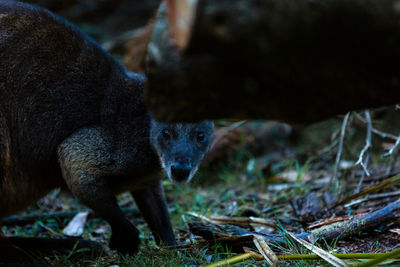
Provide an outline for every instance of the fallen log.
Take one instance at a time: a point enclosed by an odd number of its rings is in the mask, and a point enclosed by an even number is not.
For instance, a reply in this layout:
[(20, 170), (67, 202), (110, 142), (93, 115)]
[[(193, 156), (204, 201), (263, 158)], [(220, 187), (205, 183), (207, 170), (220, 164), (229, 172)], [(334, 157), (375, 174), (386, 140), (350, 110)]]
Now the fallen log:
[[(400, 218), (400, 200), (398, 200), (382, 208), (368, 214), (364, 216), (345, 221), (335, 223), (315, 229), (309, 232), (296, 234), (296, 237), (304, 239), (309, 239), (313, 241), (317, 239), (323, 239), (327, 242), (337, 239), (344, 239), (357, 236), (361, 233), (371, 231), (381, 226)], [(194, 234), (200, 236), (206, 240), (212, 240), (225, 237), (224, 244), (229, 244), (229, 238), (225, 238), (228, 236), (241, 236), (258, 235), (263, 237), (268, 242), (278, 247), (287, 245), (287, 237), (281, 234), (265, 234), (257, 232), (253, 232), (237, 226), (195, 222), (191, 222), (189, 225), (190, 231)], [(246, 239), (242, 240), (235, 239), (234, 247), (239, 248), (243, 246), (253, 246), (250, 241)]]
[(310, 232), (315, 238), (323, 239), (328, 240), (333, 240), (339, 237), (342, 238), (347, 238), (352, 237), (361, 233), (370, 231), (395, 220), (400, 217), (400, 200), (398, 200), (384, 207), (359, 218), (355, 218), (351, 220), (334, 223), (329, 225), (318, 228)]
[(399, 6), (397, 0), (314, 0), (221, 0), (183, 1), (166, 0), (159, 10), (148, 49), (147, 73), (148, 77), (147, 103), (156, 118), (165, 121), (187, 121), (222, 118), (253, 119), (267, 119), (301, 123), (314, 122), (353, 110), (390, 105), (400, 102), (400, 23)]
[[(83, 212), (80, 210), (68, 210), (66, 211), (37, 213), (24, 215), (14, 215), (1, 219), (0, 225), (4, 226), (8, 226), (23, 225), (35, 223), (35, 222), (40, 220), (42, 221), (46, 221), (50, 219), (62, 220), (66, 219), (70, 219), (75, 216), (79, 212)], [(122, 208), (122, 210), (126, 216), (141, 217), (139, 210), (135, 208)], [(93, 216), (97, 216), (95, 213)], [(86, 210), (89, 212), (91, 210)]]
[(99, 256), (106, 254), (103, 245), (98, 242), (86, 240), (78, 238), (65, 238), (61, 239), (43, 238), (8, 237), (6, 238), (0, 237), (0, 262), (4, 263), (17, 262), (19, 263), (24, 262), (31, 262), (39, 257), (54, 255), (55, 252), (63, 253), (68, 255), (74, 252), (75, 256), (89, 257), (90, 256)]

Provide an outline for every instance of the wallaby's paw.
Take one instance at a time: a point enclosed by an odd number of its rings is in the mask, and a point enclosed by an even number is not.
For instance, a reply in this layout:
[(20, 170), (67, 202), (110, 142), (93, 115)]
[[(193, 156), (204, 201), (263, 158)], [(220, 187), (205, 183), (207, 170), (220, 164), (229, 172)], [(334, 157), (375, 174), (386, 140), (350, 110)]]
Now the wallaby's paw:
[(140, 241), (139, 236), (139, 231), (131, 224), (127, 227), (126, 227), (119, 229), (113, 229), (113, 230), (109, 245), (111, 249), (116, 250), (121, 253), (137, 253), (139, 248)]

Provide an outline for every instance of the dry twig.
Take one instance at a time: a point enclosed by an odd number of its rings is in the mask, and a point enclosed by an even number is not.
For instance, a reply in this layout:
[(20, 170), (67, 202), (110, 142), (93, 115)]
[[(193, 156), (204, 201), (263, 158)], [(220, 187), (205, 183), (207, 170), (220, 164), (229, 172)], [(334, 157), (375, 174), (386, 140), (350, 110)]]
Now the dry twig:
[(400, 135), (399, 135), (395, 143), (388, 152), (383, 155), (383, 157), (391, 156), (390, 157), (390, 159), (387, 170), (386, 169), (386, 174), (390, 173), (392, 170), (397, 157), (398, 146), (400, 145)]
[(267, 263), (272, 266), (276, 266), (278, 259), (276, 255), (261, 236), (254, 236), (254, 237), (253, 241), (260, 254), (262, 255)]
[(229, 126), (224, 129), (223, 132), (216, 137), (215, 138), (212, 143), (210, 147), (211, 147), (210, 149), (223, 137), (230, 132), (231, 132), (241, 126), (247, 122), (247, 120), (244, 120), (240, 121), (233, 123)]
[(366, 213), (360, 213), (362, 214), (351, 215), (353, 216), (338, 217), (334, 217), (312, 224), (307, 227), (309, 230), (317, 228), (323, 226), (338, 222), (343, 221), (349, 220), (355, 218), (359, 218), (366, 215)]
[(364, 147), (360, 153), (358, 160), (355, 164), (356, 165), (361, 165), (364, 171), (367, 176), (371, 176), (370, 175), (367, 169), (368, 158), (367, 157), (364, 162), (364, 158), (364, 154), (368, 151), (371, 146), (371, 142), (372, 124), (369, 110), (366, 110), (365, 113), (365, 117), (367, 125), (366, 142)]
[[(383, 139), (384, 139), (388, 138), (396, 141), (398, 138), (398, 136), (394, 135), (393, 134), (384, 132), (372, 127), (371, 130), (371, 132), (379, 136)], [(355, 113), (355, 118), (362, 122), (362, 123), (367, 124), (366, 120), (361, 116), (359, 114)]]
[[(363, 173), (362, 171), (361, 177), (354, 192), (356, 194), (360, 192), (362, 183), (363, 183), (366, 173), (365, 170)], [(370, 158), (370, 153), (367, 153), (364, 163), (366, 167), (367, 166)]]
[(334, 168), (334, 172), (331, 178), (330, 183), (332, 185), (334, 185), (335, 189), (338, 187), (338, 176), (337, 178), (338, 173), (339, 165), (341, 157), (343, 146), (344, 139), (347, 126), (349, 117), (350, 116), (350, 112), (345, 115), (345, 116), (342, 123), (341, 132), (338, 148), (337, 157), (336, 155), (336, 160)]
[(360, 204), (366, 201), (378, 199), (390, 197), (396, 196), (400, 195), (400, 191), (396, 191), (394, 192), (382, 193), (378, 194), (368, 195), (366, 197), (359, 199), (353, 201), (343, 206), (346, 208), (349, 207), (359, 204)]
[(394, 185), (400, 183), (400, 174), (398, 174), (394, 176), (387, 179), (386, 179), (377, 185), (372, 186), (366, 189), (361, 192), (350, 196), (342, 200), (336, 204), (334, 205), (337, 206), (347, 203), (352, 200), (356, 199), (362, 196), (364, 196), (371, 193), (379, 191)]
[(388, 152), (383, 155), (384, 157), (391, 156), (397, 149), (400, 144), (400, 136), (397, 137), (399, 138), (397, 138), (395, 143)]

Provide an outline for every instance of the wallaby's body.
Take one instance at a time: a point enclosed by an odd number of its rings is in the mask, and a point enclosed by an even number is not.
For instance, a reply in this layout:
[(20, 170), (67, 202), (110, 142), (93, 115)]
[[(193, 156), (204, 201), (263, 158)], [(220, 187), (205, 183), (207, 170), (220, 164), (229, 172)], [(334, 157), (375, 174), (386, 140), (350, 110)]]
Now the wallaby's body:
[(33, 203), (57, 186), (69, 189), (78, 199), (91, 208), (109, 222), (112, 228), (111, 246), (122, 251), (136, 250), (139, 242), (137, 229), (123, 216), (114, 195), (123, 191), (131, 191), (133, 196), (157, 240), (171, 245), (175, 242), (160, 181), (163, 167), (172, 180), (188, 181), (196, 170), (199, 162), (209, 146), (212, 123), (164, 125), (153, 121), (143, 102), (144, 77), (136, 74), (129, 74), (119, 63), (73, 26), (43, 9), (13, 1), (0, 0), (0, 219), (18, 211)]

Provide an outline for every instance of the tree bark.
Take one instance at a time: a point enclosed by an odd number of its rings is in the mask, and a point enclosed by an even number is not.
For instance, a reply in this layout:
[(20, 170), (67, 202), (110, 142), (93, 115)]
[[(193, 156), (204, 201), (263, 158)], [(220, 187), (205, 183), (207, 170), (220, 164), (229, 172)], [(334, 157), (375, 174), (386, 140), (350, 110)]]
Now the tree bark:
[(149, 46), (147, 102), (154, 116), (161, 121), (192, 121), (206, 119), (231, 118), (269, 119), (301, 123), (314, 122), (353, 110), (390, 105), (400, 102), (400, 23), (400, 4), (394, 0), (218, 0), (201, 0), (189, 11), (195, 15), (190, 30), (170, 29), (169, 24), (181, 13), (169, 11), (177, 5), (174, 0), (172, 6), (161, 6)]

